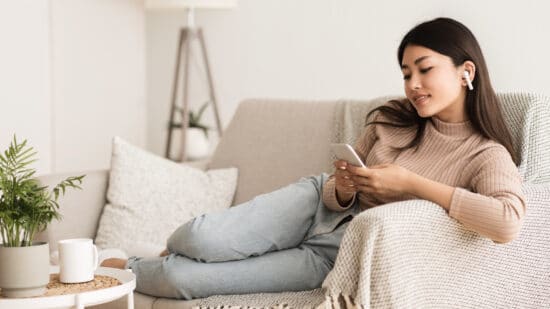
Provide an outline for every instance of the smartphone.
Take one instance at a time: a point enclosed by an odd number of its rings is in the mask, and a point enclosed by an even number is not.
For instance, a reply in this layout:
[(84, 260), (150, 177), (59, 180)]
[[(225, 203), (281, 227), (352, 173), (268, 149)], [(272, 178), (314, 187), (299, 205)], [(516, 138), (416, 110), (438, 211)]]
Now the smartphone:
[(360, 158), (353, 148), (353, 147), (348, 144), (331, 144), (331, 149), (335, 155), (339, 160), (343, 160), (348, 162), (350, 164), (361, 167), (366, 167), (366, 165), (362, 162)]

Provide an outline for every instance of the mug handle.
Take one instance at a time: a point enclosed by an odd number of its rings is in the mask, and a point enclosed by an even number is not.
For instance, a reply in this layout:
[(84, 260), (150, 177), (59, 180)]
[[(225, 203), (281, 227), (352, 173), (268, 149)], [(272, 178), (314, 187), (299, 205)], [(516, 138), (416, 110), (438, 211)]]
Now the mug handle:
[(93, 257), (94, 262), (93, 262), (94, 264), (93, 269), (96, 270), (97, 270), (99, 262), (98, 257), (98, 251), (96, 245), (93, 245), (94, 256)]

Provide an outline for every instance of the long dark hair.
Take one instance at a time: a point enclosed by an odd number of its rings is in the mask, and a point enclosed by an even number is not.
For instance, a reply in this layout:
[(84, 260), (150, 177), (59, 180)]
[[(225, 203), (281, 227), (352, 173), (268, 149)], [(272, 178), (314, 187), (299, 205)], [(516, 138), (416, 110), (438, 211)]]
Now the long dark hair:
[[(508, 150), (514, 162), (518, 164), (518, 159), (513, 148), (511, 135), (504, 121), (499, 101), (491, 84), (486, 64), (480, 46), (472, 32), (465, 26), (458, 21), (448, 18), (438, 18), (417, 25), (405, 35), (398, 48), (398, 63), (401, 67), (405, 48), (410, 45), (422, 46), (447, 56), (451, 58), (455, 66), (461, 65), (466, 61), (472, 61), (476, 66), (476, 75), (473, 81), (474, 90), (466, 92), (466, 112), (472, 125), (482, 136), (500, 143)], [(416, 136), (410, 143), (400, 149), (417, 148), (422, 140), (428, 118), (421, 118), (406, 98), (401, 101), (393, 100), (387, 105), (378, 107), (367, 114), (367, 120), (367, 125), (383, 124), (398, 127), (417, 127)], [(390, 121), (368, 121), (371, 115), (377, 110)]]

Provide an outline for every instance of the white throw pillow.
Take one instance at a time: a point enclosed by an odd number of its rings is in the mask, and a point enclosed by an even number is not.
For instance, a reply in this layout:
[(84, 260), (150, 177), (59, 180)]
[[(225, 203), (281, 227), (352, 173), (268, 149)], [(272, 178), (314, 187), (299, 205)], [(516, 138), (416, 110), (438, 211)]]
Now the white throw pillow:
[(109, 184), (107, 195), (107, 204), (104, 208), (100, 221), (95, 242), (100, 248), (120, 248), (130, 256), (135, 255), (145, 256), (144, 248), (152, 248), (151, 256), (159, 254), (158, 250), (165, 247), (167, 239), (176, 228), (191, 219), (199, 215), (229, 208), (236, 188), (238, 173), (237, 168), (230, 168), (206, 171), (179, 164), (155, 155), (130, 144), (118, 137), (114, 137)]

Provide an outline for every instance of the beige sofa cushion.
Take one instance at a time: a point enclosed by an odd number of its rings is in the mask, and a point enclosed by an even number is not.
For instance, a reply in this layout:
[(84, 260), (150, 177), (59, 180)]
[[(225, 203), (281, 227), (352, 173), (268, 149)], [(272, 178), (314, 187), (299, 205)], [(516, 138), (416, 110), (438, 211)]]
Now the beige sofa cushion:
[(330, 171), (330, 151), (329, 147), (335, 107), (335, 102), (309, 102), (285, 100), (249, 100), (241, 103), (212, 157), (210, 168), (220, 168), (230, 166), (236, 166), (239, 170), (239, 179), (233, 205), (242, 203), (259, 194), (271, 191), (277, 188), (297, 180), (301, 177), (319, 173), (325, 171)]

